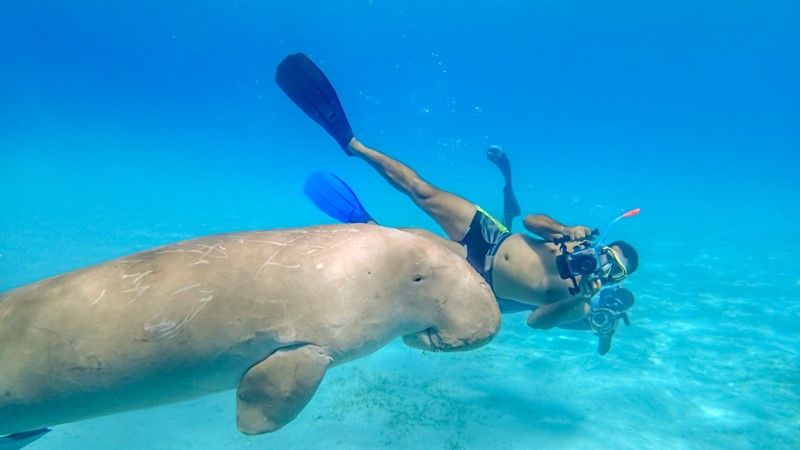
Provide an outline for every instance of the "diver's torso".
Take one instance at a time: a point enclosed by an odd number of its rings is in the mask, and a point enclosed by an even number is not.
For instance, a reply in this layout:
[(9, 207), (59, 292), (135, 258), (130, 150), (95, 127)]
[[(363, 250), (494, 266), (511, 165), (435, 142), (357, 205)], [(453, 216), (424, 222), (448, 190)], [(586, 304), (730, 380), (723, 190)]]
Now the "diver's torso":
[(570, 281), (560, 279), (555, 261), (559, 251), (556, 245), (521, 234), (514, 234), (505, 240), (498, 249), (494, 262), (492, 277), (492, 286), (497, 297), (510, 299), (529, 304), (540, 305), (561, 300), (569, 296)]

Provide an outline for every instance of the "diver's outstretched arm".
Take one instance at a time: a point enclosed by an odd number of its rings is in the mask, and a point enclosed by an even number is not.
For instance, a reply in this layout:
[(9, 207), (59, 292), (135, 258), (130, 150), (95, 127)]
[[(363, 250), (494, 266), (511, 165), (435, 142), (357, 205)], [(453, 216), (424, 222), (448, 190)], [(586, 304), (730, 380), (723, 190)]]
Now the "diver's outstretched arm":
[(504, 205), (503, 224), (509, 229), (511, 229), (514, 218), (520, 215), (521, 211), (513, 189), (510, 162), (507, 156), (499, 146), (490, 146), (487, 152), (487, 158), (497, 166), (503, 175), (505, 184), (503, 189)]
[(585, 226), (568, 226), (564, 225), (544, 214), (534, 214), (525, 216), (523, 224), (527, 230), (547, 240), (554, 240), (569, 237), (569, 240), (576, 242), (583, 241), (591, 237), (593, 231), (589, 228)]
[(524, 227), (530, 232), (542, 237), (547, 240), (561, 239), (566, 235), (567, 227), (559, 222), (544, 214), (532, 214), (526, 216), (523, 221)]
[(591, 309), (588, 302), (584, 301), (577, 302), (569, 299), (553, 303), (547, 304), (534, 310), (528, 317), (527, 322), (529, 326), (535, 329), (547, 329), (565, 324), (569, 324), (582, 319), (588, 315)]
[(572, 322), (584, 318), (591, 310), (590, 304), (591, 298), (599, 292), (602, 286), (599, 280), (589, 277), (581, 277), (580, 282), (580, 294), (576, 296), (555, 302), (542, 305), (531, 313), (528, 318), (528, 325), (533, 328), (542, 329), (548, 329), (558, 325)]

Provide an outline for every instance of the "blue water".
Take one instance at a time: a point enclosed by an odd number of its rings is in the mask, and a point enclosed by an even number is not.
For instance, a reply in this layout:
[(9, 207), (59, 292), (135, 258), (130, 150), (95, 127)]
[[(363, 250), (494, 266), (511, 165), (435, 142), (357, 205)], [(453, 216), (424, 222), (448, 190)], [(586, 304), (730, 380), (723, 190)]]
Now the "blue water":
[(630, 240), (641, 252), (641, 268), (626, 285), (637, 294), (630, 327), (619, 330), (610, 353), (601, 358), (589, 333), (529, 330), (524, 314), (506, 315), (500, 335), (486, 347), (460, 354), (424, 354), (396, 342), (366, 358), (332, 369), (309, 405), (293, 423), (271, 435), (248, 437), (237, 433), (232, 391), (189, 402), (60, 426), (29, 448), (357, 448), (797, 448), (800, 444), (800, 244), (800, 181), (800, 3), (782, 0), (754, 2), (357, 1), (192, 2), (4, 1), (0, 7), (0, 290), (176, 240), (220, 232), (300, 226), (330, 222), (301, 196), (302, 181), (313, 169), (330, 169), (349, 181), (373, 215), (386, 225), (425, 227), (438, 232), (436, 225), (360, 161), (346, 158), (329, 137), (293, 106), (273, 83), (275, 65), (289, 52), (305, 51), (324, 69), (337, 88), (360, 139), (405, 161), (432, 182), (500, 214), (502, 178), (484, 157), (488, 144), (503, 145), (514, 165), (516, 191), (524, 212), (544, 212), (566, 223), (600, 226), (627, 208), (642, 207), (642, 215), (618, 226), (612, 237)]

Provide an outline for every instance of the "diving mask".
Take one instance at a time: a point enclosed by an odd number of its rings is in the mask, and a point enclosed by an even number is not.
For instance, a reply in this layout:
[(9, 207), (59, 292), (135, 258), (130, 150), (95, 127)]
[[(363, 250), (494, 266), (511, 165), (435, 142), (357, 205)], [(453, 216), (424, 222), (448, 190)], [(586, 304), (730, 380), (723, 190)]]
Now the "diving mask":
[(614, 283), (618, 283), (624, 280), (628, 274), (627, 268), (615, 251), (608, 246), (601, 247), (601, 251), (606, 257), (606, 261), (602, 268), (604, 275), (603, 279)]

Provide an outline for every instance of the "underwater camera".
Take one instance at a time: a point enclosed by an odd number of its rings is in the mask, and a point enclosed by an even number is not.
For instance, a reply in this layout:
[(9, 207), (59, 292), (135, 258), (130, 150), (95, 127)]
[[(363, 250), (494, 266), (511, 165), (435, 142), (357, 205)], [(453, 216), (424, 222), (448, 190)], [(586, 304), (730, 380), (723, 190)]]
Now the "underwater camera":
[[(553, 241), (560, 246), (561, 253), (555, 259), (559, 274), (562, 279), (570, 279), (574, 286), (568, 290), (572, 296), (580, 293), (580, 288), (577, 281), (577, 276), (595, 276), (599, 278), (600, 262), (600, 252), (588, 241), (583, 242), (574, 248), (572, 252), (568, 250), (566, 245), (570, 240), (568, 236)], [(596, 236), (600, 232), (596, 229), (592, 231), (592, 236)]]
[(630, 290), (620, 287), (602, 289), (598, 296), (593, 299), (591, 305), (591, 310), (588, 316), (585, 320), (598, 337), (598, 353), (604, 356), (610, 349), (611, 345), (611, 341), (621, 319), (626, 326), (630, 326), (630, 321), (626, 312), (633, 304), (635, 299), (633, 294)]

